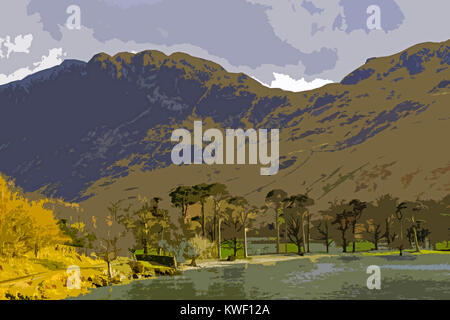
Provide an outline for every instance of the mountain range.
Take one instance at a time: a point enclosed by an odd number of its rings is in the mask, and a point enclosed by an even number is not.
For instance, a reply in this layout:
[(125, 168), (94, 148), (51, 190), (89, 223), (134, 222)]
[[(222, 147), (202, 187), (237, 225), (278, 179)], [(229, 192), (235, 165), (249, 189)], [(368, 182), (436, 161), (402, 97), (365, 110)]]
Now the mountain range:
[[(262, 203), (269, 189), (281, 188), (291, 193), (307, 193), (314, 198), (319, 208), (336, 199), (359, 199), (372, 200), (383, 194), (390, 193), (403, 199), (440, 198), (450, 192), (450, 153), (447, 142), (450, 131), (450, 40), (439, 43), (422, 43), (391, 56), (371, 58), (340, 81), (311, 91), (295, 93), (266, 87), (243, 73), (229, 73), (218, 64), (182, 53), (167, 55), (158, 51), (146, 51), (138, 53), (97, 54), (88, 62), (67, 59), (62, 64), (0, 87), (0, 172), (13, 178), (26, 192), (37, 192), (81, 203), (91, 210), (103, 210), (110, 201), (121, 199), (134, 199), (139, 196), (160, 196), (168, 202), (168, 191), (175, 186), (211, 182), (225, 183), (233, 193), (244, 195), (254, 202)], [(259, 176), (259, 165), (204, 165), (174, 166), (169, 154), (174, 144), (169, 139), (175, 128), (192, 128), (194, 120), (202, 120), (205, 128), (280, 128), (280, 171), (274, 176)]]

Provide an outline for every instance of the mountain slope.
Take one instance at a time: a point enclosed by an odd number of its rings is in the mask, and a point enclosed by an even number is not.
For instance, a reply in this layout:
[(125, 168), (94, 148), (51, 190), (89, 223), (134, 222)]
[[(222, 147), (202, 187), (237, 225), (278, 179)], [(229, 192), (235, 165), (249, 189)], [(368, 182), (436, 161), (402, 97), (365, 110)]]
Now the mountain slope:
[[(244, 74), (230, 74), (217, 64), (181, 53), (167, 56), (157, 51), (145, 51), (137, 54), (121, 53), (114, 56), (99, 53), (87, 63), (72, 60), (19, 81), (0, 87), (0, 105), (2, 117), (0, 121), (0, 171), (15, 178), (17, 183), (29, 191), (40, 190), (70, 200), (85, 201), (87, 206), (100, 208), (113, 199), (133, 198), (142, 193), (167, 197), (167, 191), (175, 185), (214, 181), (227, 183), (234, 192), (246, 195), (254, 201), (260, 201), (271, 188), (280, 187), (290, 192), (309, 192), (318, 200), (318, 205), (337, 198), (356, 198), (371, 199), (382, 193), (391, 193), (406, 198), (443, 196), (450, 190), (450, 155), (445, 143), (449, 134), (450, 40), (442, 43), (423, 43), (389, 57), (372, 58), (338, 83), (307, 92), (295, 93), (265, 87)], [(238, 128), (281, 128), (280, 145), (280, 172), (274, 176), (259, 176), (259, 166), (189, 166), (175, 167), (170, 160), (172, 130), (179, 127), (192, 129), (192, 121), (202, 119), (205, 127)]]

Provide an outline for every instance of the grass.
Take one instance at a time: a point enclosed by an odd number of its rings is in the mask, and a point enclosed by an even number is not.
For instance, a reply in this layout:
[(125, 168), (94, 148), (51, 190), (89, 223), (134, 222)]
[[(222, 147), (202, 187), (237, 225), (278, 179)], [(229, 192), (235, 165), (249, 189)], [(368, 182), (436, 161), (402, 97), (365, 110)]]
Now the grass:
[(174, 273), (174, 269), (172, 268), (159, 265), (154, 265), (147, 261), (138, 261), (144, 266), (144, 270), (147, 271), (153, 271), (165, 274)]
[(440, 242), (436, 244), (436, 250), (450, 250), (450, 245), (449, 241), (442, 241), (444, 242)]
[(287, 252), (286, 249), (286, 244), (284, 243), (280, 243), (280, 253), (298, 253), (298, 246), (292, 243), (287, 243)]
[[(158, 248), (152, 248), (148, 250), (148, 255), (160, 255), (159, 252)], [(139, 249), (134, 252), (135, 255), (142, 255), (144, 254), (144, 250), (143, 249)], [(168, 257), (167, 251), (166, 254), (163, 253), (162, 255), (167, 255)]]
[[(356, 252), (364, 252), (373, 250), (375, 248), (374, 244), (368, 241), (357, 241), (356, 244)], [(282, 242), (280, 244), (280, 253), (293, 253), (298, 253), (298, 248), (296, 244), (292, 243), (287, 243), (287, 252), (286, 251), (286, 244)], [(233, 249), (222, 243), (222, 248), (221, 252), (223, 258), (234, 255)], [(243, 250), (241, 247), (237, 252), (237, 258), (243, 258)], [(347, 247), (347, 253), (351, 253), (353, 248), (353, 244), (351, 242)], [(311, 253), (327, 253), (324, 251), (311, 251)]]
[[(86, 278), (101, 275), (106, 268), (106, 264), (99, 260), (95, 260), (77, 253), (73, 248), (69, 248), (63, 253), (54, 249), (54, 247), (48, 248), (43, 248), (39, 253), (39, 257), (36, 259), (32, 253), (20, 257), (12, 258), (4, 258), (0, 259), (0, 300), (9, 298), (26, 299), (62, 299), (68, 296), (76, 296), (87, 292), (91, 286)], [(81, 289), (70, 289), (66, 287), (68, 275), (66, 268), (71, 265), (79, 266), (82, 279)]]
[[(158, 250), (156, 248), (152, 248), (148, 250), (148, 254), (151, 255), (158, 255)], [(134, 251), (135, 255), (144, 254), (144, 249), (139, 249), (139, 250)]]
[[(357, 241), (355, 246), (356, 252), (366, 251), (370, 251), (374, 249), (375, 249), (375, 245), (372, 243), (368, 241)], [(350, 243), (347, 247), (347, 252), (352, 252), (353, 248), (353, 243)]]
[(406, 250), (412, 254), (418, 255), (421, 254), (450, 254), (450, 251), (431, 250), (425, 250), (421, 249), (420, 252), (421, 253), (414, 251), (416, 250)]
[[(222, 258), (226, 259), (230, 256), (234, 256), (234, 251), (232, 242), (224, 241), (221, 246), (221, 254)], [(238, 259), (242, 259), (244, 258), (243, 241), (242, 239), (238, 240), (238, 247), (237, 251), (236, 256)]]
[[(404, 253), (415, 255), (432, 254), (441, 254), (439, 255), (446, 254), (450, 254), (450, 251), (429, 250), (423, 250), (421, 249), (420, 253), (415, 251), (414, 249), (412, 250), (403, 250)], [(374, 252), (364, 252), (361, 254), (369, 256), (374, 256), (399, 255), (399, 251), (398, 250), (396, 251)]]
[(66, 264), (59, 261), (57, 261), (46, 259), (33, 259), (32, 261), (43, 266), (45, 268), (51, 271), (61, 270), (65, 270), (67, 267), (67, 265)]
[[(446, 254), (450, 254), (450, 251), (440, 250), (433, 250), (421, 249), (419, 253), (414, 249), (406, 249), (402, 252), (413, 255), (434, 254), (440, 254), (438, 255)], [(392, 250), (394, 251), (390, 251), (376, 252), (378, 251), (370, 252), (365, 252), (361, 253), (364, 255), (371, 256), (378, 256), (395, 255), (399, 255), (399, 250)]]

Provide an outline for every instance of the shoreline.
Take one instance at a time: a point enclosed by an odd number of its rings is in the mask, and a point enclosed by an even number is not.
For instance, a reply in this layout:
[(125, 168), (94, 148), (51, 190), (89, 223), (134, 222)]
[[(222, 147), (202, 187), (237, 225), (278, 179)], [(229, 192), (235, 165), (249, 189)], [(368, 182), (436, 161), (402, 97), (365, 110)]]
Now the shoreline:
[[(398, 251), (375, 252), (369, 251), (358, 251), (360, 252), (334, 253), (311, 253), (300, 256), (294, 253), (288, 254), (272, 254), (251, 256), (246, 259), (237, 259), (234, 261), (228, 261), (224, 260), (220, 261), (213, 259), (204, 259), (196, 261), (197, 266), (190, 266), (188, 262), (184, 263), (179, 266), (178, 271), (184, 272), (185, 271), (206, 269), (209, 268), (218, 268), (236, 265), (249, 264), (274, 265), (279, 262), (297, 260), (308, 259), (314, 262), (321, 258), (356, 255), (359, 255), (368, 257), (393, 256), (399, 256)], [(421, 253), (408, 250), (404, 250), (404, 257), (409, 256), (432, 255), (441, 255), (450, 254), (450, 251), (425, 250), (421, 250)]]
[(190, 266), (189, 263), (182, 264), (179, 268), (181, 272), (193, 270), (198, 270), (210, 268), (217, 268), (231, 266), (235, 265), (250, 264), (270, 265), (274, 265), (279, 262), (307, 259), (311, 260), (313, 262), (321, 258), (339, 256), (336, 254), (309, 254), (302, 256), (295, 254), (271, 254), (267, 255), (251, 256), (246, 259), (237, 259), (234, 261), (220, 261), (212, 259), (208, 259), (200, 260), (196, 261), (197, 266)]
[[(164, 268), (170, 268), (159, 266), (150, 266), (155, 268), (155, 272), (151, 274), (143, 274), (137, 278), (133, 278), (133, 273), (128, 264), (129, 258), (121, 257), (117, 262), (113, 264), (113, 268), (117, 276), (114, 282), (109, 283), (105, 282), (107, 277), (105, 274), (106, 265), (95, 260), (88, 260), (83, 263), (81, 267), (82, 277), (82, 287), (79, 289), (69, 290), (65, 287), (65, 283), (67, 276), (65, 269), (49, 270), (39, 272), (10, 279), (3, 279), (0, 283), (0, 294), (4, 294), (11, 289), (15, 292), (18, 298), (20, 298), (19, 293), (24, 297), (54, 300), (58, 300), (83, 296), (100, 287), (112, 286), (110, 287), (125, 285), (138, 281), (163, 277), (168, 277), (181, 274), (187, 271), (229, 267), (227, 266), (247, 265), (251, 264), (256, 265), (273, 266), (280, 262), (309, 259), (308, 260), (315, 263), (322, 258), (330, 258), (334, 257), (358, 255), (367, 257), (392, 256), (397, 256), (399, 252), (391, 251), (385, 252), (361, 252), (342, 254), (344, 253), (312, 253), (301, 256), (293, 253), (289, 254), (272, 254), (252, 256), (246, 259), (241, 258), (234, 261), (219, 260), (213, 259), (201, 259), (196, 261), (197, 266), (190, 266), (188, 261), (184, 263), (180, 263), (177, 269), (171, 268), (173, 272), (156, 272), (157, 269)], [(450, 254), (450, 251), (446, 251), (422, 250), (422, 253), (411, 252), (405, 251), (406, 256), (437, 255)], [(40, 283), (44, 284), (42, 295), (37, 296), (33, 294)], [(0, 299), (5, 299), (6, 297), (0, 295)]]

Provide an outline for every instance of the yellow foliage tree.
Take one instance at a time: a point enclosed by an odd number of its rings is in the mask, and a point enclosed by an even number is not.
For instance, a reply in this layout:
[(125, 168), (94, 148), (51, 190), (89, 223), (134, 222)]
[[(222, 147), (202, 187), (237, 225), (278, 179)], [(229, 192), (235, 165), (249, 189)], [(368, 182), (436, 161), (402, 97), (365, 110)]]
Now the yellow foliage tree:
[(23, 196), (20, 190), (16, 188), (13, 182), (6, 179), (0, 175), (0, 256), (9, 257), (21, 256), (33, 250), (35, 257), (38, 257), (40, 248), (65, 242), (67, 238), (62, 232), (57, 223), (52, 210), (46, 208), (46, 204), (51, 201), (47, 199), (32, 201)]

